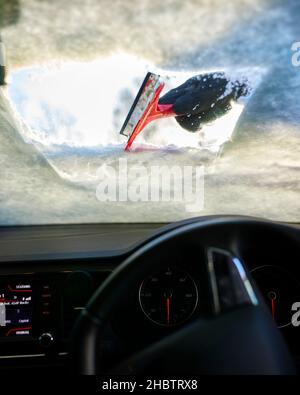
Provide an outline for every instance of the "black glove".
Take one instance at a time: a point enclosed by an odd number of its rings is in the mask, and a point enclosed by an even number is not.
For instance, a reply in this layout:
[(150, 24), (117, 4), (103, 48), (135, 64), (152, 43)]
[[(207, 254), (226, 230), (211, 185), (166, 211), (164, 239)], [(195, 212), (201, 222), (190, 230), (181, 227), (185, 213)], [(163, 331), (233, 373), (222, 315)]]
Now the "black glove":
[(239, 97), (248, 95), (250, 91), (248, 83), (244, 81), (242, 82), (229, 80), (223, 72), (215, 72), (196, 76), (189, 79), (183, 84), (167, 93), (159, 100), (159, 104), (172, 104), (174, 112), (179, 115), (174, 119), (185, 129), (192, 132), (195, 132), (201, 129), (202, 124), (208, 123), (213, 121), (225, 114), (231, 109), (231, 100), (237, 100)]

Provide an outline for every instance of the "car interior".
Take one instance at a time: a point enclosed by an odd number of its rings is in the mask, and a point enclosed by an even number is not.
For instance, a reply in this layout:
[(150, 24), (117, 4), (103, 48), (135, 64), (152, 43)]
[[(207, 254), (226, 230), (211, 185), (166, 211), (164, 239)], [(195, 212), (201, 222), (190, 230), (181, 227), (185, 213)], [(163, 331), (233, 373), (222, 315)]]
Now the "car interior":
[[(300, 254), (299, 245), (300, 231), (298, 226), (245, 217), (232, 216), (212, 216), (182, 221), (167, 225), (102, 225), (35, 227), (10, 227), (1, 229), (1, 296), (5, 301), (13, 300), (7, 308), (14, 312), (11, 316), (12, 323), (1, 328), (1, 370), (29, 369), (59, 371), (72, 371), (80, 374), (113, 373), (124, 374), (150, 372), (170, 373), (243, 374), (296, 374), (299, 355), (298, 335), (299, 305), (292, 308), (299, 294), (297, 263)], [(23, 323), (17, 327), (13, 322), (15, 310), (14, 303), (18, 304)], [(276, 317), (274, 321), (271, 306), (274, 297)], [(176, 289), (174, 296), (168, 293)]]

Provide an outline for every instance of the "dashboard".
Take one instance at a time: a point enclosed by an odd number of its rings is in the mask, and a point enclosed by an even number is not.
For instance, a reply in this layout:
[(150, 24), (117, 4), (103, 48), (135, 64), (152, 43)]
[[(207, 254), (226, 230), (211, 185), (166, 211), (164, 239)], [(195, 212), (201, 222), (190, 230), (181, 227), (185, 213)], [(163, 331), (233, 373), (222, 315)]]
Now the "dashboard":
[[(131, 225), (121, 228), (116, 225), (116, 233), (113, 226), (87, 225), (59, 229), (58, 235), (55, 227), (50, 230), (42, 227), (31, 227), (27, 229), (2, 228), (2, 255), (0, 259), (0, 369), (19, 369), (31, 367), (51, 369), (69, 369), (69, 352), (72, 330), (78, 316), (96, 290), (119, 265), (143, 243), (168, 229), (159, 225)], [(126, 357), (136, 350), (164, 337), (195, 320), (211, 316), (211, 307), (204, 297), (208, 287), (205, 266), (198, 263), (206, 261), (206, 254), (201, 247), (192, 245), (185, 246), (179, 251), (169, 251), (168, 256), (161, 258), (161, 269), (138, 281), (135, 286), (127, 290), (127, 294), (105, 331), (100, 346), (108, 364), (116, 358)], [(246, 265), (276, 324), (286, 340), (295, 359), (300, 356), (300, 275), (298, 243), (289, 238), (276, 244), (276, 237), (273, 233), (262, 235), (254, 229), (248, 229), (246, 233), (238, 232), (233, 239), (232, 247)], [(26, 254), (22, 258), (19, 245), (25, 246)], [(300, 234), (300, 229), (291, 226), (291, 233)], [(41, 239), (44, 243), (41, 252)], [(224, 243), (228, 243), (224, 234)]]

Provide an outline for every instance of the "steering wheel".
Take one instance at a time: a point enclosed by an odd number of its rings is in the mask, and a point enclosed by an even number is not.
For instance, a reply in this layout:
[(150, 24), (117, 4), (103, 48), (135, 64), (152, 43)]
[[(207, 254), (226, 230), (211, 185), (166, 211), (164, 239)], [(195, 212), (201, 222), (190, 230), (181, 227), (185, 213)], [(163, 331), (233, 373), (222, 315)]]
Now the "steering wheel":
[(236, 250), (236, 235), (253, 227), (259, 231), (272, 231), (279, 235), (285, 233), (285, 226), (267, 221), (257, 220), (245, 217), (207, 217), (186, 221), (167, 228), (143, 244), (116, 269), (97, 290), (81, 313), (73, 333), (71, 354), (75, 372), (81, 374), (95, 374), (108, 373), (99, 349), (104, 329), (130, 290), (142, 281), (145, 277), (162, 268), (162, 262), (167, 261), (171, 251), (183, 251), (193, 245), (195, 251), (205, 250), (206, 260), (199, 259), (199, 266), (207, 279), (208, 289), (206, 296), (212, 315), (208, 318), (198, 318), (191, 323), (179, 328), (176, 332), (135, 353), (124, 361), (118, 361), (110, 372), (120, 374), (158, 373), (163, 374), (293, 374), (295, 370), (291, 355), (264, 302)]

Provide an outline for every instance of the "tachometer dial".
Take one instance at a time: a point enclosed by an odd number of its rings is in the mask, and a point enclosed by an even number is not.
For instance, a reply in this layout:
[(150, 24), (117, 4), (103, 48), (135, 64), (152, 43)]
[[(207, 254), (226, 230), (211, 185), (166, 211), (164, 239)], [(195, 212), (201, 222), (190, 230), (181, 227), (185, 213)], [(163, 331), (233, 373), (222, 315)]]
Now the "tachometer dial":
[(141, 307), (144, 313), (150, 320), (159, 325), (166, 326), (171, 326), (180, 324), (189, 319), (195, 310), (198, 302), (198, 292), (196, 284), (192, 277), (185, 271), (178, 269), (169, 268), (164, 271), (150, 276), (144, 280), (140, 287), (139, 298)]
[(300, 285), (291, 274), (280, 267), (271, 265), (267, 265), (253, 269), (251, 273), (265, 299), (267, 304), (269, 307), (274, 320), (279, 328), (287, 327), (292, 324), (293, 319), (295, 312), (294, 304), (300, 301)]

